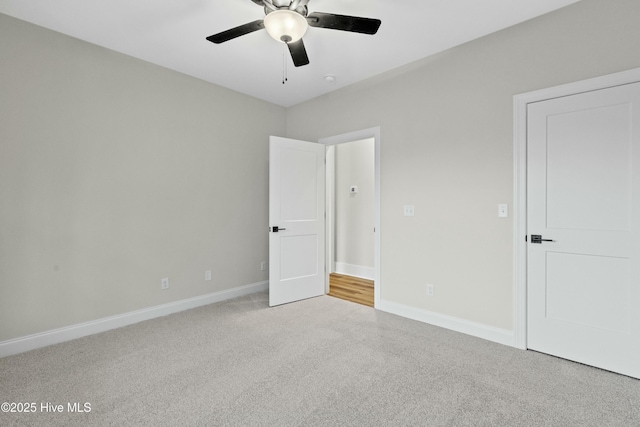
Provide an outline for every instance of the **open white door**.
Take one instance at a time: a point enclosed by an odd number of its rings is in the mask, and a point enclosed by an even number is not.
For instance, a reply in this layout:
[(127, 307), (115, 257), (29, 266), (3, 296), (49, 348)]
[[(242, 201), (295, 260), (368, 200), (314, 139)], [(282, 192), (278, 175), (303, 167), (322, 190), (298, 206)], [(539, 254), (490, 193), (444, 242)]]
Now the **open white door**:
[(325, 146), (321, 144), (270, 136), (269, 209), (270, 232), (269, 241), (269, 305), (274, 306), (325, 294), (324, 272), (325, 266)]
[(528, 141), (528, 264), (528, 348), (635, 377), (640, 377), (640, 83), (636, 83), (571, 95), (529, 104), (527, 117)]

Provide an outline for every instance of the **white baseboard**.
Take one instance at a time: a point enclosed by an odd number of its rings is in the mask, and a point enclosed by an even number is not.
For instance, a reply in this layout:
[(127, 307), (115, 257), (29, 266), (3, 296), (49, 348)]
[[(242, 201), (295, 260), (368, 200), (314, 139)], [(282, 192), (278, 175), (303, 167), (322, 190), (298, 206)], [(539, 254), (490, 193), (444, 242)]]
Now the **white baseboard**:
[(238, 287), (169, 303), (118, 315), (95, 320), (18, 338), (0, 342), (0, 358), (55, 344), (114, 329), (159, 317), (194, 308), (266, 290), (268, 289), (268, 281)]
[(514, 335), (513, 331), (494, 327), (454, 317), (415, 308), (385, 300), (381, 300), (376, 309), (444, 328), (509, 346), (515, 346)]
[(370, 280), (374, 280), (375, 276), (375, 269), (371, 267), (367, 267), (361, 266), (338, 262), (336, 262), (335, 267), (336, 273), (341, 274), (362, 278)]

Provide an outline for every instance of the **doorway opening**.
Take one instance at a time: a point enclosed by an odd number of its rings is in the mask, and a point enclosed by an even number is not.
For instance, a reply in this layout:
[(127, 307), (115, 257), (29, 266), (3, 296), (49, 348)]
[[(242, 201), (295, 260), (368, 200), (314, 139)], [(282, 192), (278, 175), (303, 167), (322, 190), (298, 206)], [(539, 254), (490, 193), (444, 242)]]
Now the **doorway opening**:
[(321, 139), (320, 143), (326, 145), (326, 188), (327, 192), (326, 205), (326, 274), (325, 281), (326, 293), (330, 294), (332, 281), (353, 295), (352, 301), (375, 307), (379, 304), (381, 287), (380, 278), (380, 129), (377, 127)]

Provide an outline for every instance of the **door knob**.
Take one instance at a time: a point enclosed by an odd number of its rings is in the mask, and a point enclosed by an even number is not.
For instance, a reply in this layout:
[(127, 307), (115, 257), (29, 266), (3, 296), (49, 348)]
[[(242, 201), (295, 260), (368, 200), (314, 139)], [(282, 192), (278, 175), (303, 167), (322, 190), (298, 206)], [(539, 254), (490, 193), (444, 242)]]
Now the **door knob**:
[(541, 244), (543, 242), (554, 242), (554, 240), (550, 239), (542, 239), (542, 236), (540, 235), (531, 235), (531, 243), (537, 244)]
[(282, 230), (286, 230), (286, 228), (281, 228), (277, 226), (273, 226), (272, 228), (271, 226), (271, 231), (274, 232), (278, 232)]

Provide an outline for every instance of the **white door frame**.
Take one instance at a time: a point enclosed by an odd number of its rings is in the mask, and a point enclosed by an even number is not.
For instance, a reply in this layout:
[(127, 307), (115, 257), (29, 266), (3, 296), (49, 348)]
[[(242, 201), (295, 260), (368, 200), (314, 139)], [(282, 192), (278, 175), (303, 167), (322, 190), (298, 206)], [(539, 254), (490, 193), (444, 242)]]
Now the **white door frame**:
[(514, 96), (514, 206), (515, 210), (514, 221), (514, 337), (514, 347), (527, 349), (527, 243), (525, 239), (527, 232), (527, 110), (527, 104), (580, 93), (633, 83), (640, 81), (640, 68), (631, 70), (522, 94)]
[[(327, 147), (339, 144), (373, 138), (374, 139), (375, 161), (375, 186), (374, 217), (375, 236), (374, 237), (374, 308), (379, 307), (381, 286), (380, 276), (381, 240), (380, 213), (381, 209), (380, 192), (380, 126), (319, 139), (319, 143), (326, 145)], [(331, 268), (333, 257), (333, 229), (335, 221), (333, 213), (333, 204), (327, 205), (326, 236), (327, 240), (326, 249), (326, 260), (325, 264), (327, 267), (325, 283), (327, 294), (329, 291), (329, 275)]]

